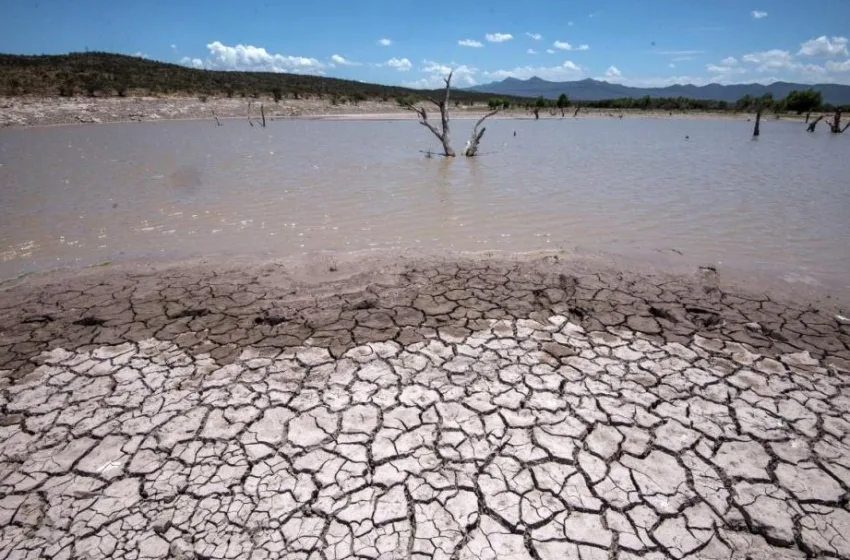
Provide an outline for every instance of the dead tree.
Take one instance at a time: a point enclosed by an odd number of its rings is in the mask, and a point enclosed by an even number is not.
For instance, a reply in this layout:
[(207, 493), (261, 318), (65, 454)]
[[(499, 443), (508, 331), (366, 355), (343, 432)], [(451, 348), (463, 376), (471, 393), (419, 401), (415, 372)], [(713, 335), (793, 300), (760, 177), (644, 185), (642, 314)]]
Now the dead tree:
[(574, 113), (573, 118), (576, 118), (581, 108), (580, 106), (577, 106)]
[(760, 122), (762, 114), (762, 107), (759, 107), (757, 111), (754, 128), (753, 133), (753, 137), (758, 137), (760, 134)]
[(427, 99), (434, 104), (440, 109), (441, 119), (442, 131), (438, 131), (428, 120), (427, 113), (424, 108), (418, 107), (411, 103), (405, 103), (403, 106), (407, 109), (415, 112), (419, 117), (419, 123), (429, 129), (440, 141), (443, 147), (444, 157), (455, 157), (455, 153), (450, 144), (449, 110), (450, 94), (450, 84), (453, 72), (450, 72), (448, 76), (444, 79), (446, 85), (445, 90), (445, 96), (443, 100), (438, 101), (430, 97)]
[(842, 133), (842, 130), (840, 126), (841, 118), (841, 110), (837, 108), (832, 121), (830, 124), (830, 129), (832, 133)]
[(808, 124), (807, 131), (810, 132), (814, 132), (817, 124), (825, 117), (823, 115), (819, 115), (815, 120)]
[(811, 112), (811, 111), (806, 112), (805, 123), (808, 123), (810, 118)]
[(479, 144), (486, 130), (486, 127), (482, 127), (479, 133), (478, 128), (488, 117), (495, 115), (501, 110), (497, 109), (485, 115), (474, 125), (470, 140), (467, 143), (464, 153), (465, 157), (473, 157), (477, 155)]
[(842, 133), (848, 129), (849, 127), (850, 129), (850, 122), (848, 122), (841, 131)]
[(218, 126), (222, 126), (222, 125), (217, 116), (214, 109), (213, 108), (212, 113), (217, 127)]
[(264, 106), (265, 105), (261, 104), (261, 118), (262, 116), (261, 124), (264, 129), (266, 126), (266, 122), (264, 112)]
[(251, 119), (250, 113), (251, 107), (251, 102), (248, 103), (247, 114), (247, 119), (250, 126), (253, 127), (254, 125)]

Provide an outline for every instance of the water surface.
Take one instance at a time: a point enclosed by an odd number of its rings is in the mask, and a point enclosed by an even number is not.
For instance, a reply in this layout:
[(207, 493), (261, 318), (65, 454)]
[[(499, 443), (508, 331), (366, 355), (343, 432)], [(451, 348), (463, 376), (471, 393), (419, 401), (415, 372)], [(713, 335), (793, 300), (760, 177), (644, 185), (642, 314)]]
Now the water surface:
[[(751, 140), (751, 124), (743, 121), (614, 119), (569, 119), (488, 122), (481, 158), (427, 158), (423, 152), (438, 147), (429, 132), (415, 122), (274, 121), (264, 129), (233, 120), (217, 128), (210, 122), (167, 122), (0, 130), (0, 278), (52, 268), (136, 258), (184, 258), (214, 253), (283, 256), (322, 250), (348, 251), (374, 248), (480, 250), (588, 249), (635, 255), (667, 254), (693, 262), (718, 263), (840, 289), (850, 288), (850, 139), (821, 130), (809, 135), (799, 123), (765, 122), (759, 140)], [(453, 121), (454, 145), (459, 151), (467, 139), (472, 121)]]

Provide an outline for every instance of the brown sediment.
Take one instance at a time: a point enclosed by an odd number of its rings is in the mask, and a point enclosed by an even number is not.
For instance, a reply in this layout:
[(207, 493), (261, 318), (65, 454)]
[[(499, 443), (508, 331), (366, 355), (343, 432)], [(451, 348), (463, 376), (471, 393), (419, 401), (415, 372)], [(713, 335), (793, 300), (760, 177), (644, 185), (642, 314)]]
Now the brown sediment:
[(850, 461), (846, 405), (850, 392), (850, 327), (835, 321), (838, 302), (824, 296), (752, 292), (727, 281), (714, 269), (674, 274), (557, 257), (377, 256), (281, 262), (200, 262), (172, 265), (136, 265), (30, 277), (0, 297), (0, 549), (54, 556), (123, 556), (140, 549), (150, 557), (309, 556), (340, 558), (374, 549), (373, 557), (561, 558), (565, 557), (678, 558), (849, 556)]
[[(248, 103), (264, 103), (266, 112), (270, 119), (296, 118), (343, 119), (415, 119), (414, 115), (393, 101), (364, 101), (357, 104), (334, 104), (327, 100), (315, 99), (289, 99), (278, 102), (248, 98), (205, 97), (203, 101), (198, 97), (106, 97), (102, 98), (82, 97), (0, 97), (0, 128), (7, 127), (105, 123), (116, 122), (155, 122), (163, 120), (192, 120), (207, 119), (214, 123), (218, 119), (244, 119)], [(748, 115), (743, 113), (685, 111), (681, 112), (626, 110), (620, 113), (628, 117), (653, 118), (746, 119)], [(451, 107), (452, 118), (479, 118), (490, 110), (484, 105), (470, 106)], [(532, 119), (532, 112), (523, 108), (513, 108), (501, 112), (498, 118)], [(608, 118), (610, 112), (602, 109), (582, 108), (580, 118)], [(802, 121), (803, 117), (785, 114), (784, 119)], [(562, 118), (543, 115), (544, 119)]]

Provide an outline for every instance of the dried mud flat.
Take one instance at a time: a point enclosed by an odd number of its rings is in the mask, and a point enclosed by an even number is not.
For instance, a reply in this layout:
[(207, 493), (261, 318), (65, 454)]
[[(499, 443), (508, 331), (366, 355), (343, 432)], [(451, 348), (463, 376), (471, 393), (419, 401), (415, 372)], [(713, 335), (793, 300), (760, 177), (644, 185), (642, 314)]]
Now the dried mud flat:
[(624, 272), (549, 257), (514, 261), (450, 258), (371, 263), (255, 264), (131, 267), (38, 278), (0, 293), (0, 551), (8, 558), (530, 558), (534, 559), (789, 558), (850, 556), (850, 424), (850, 332), (825, 305), (746, 294), (723, 286), (709, 269), (689, 278)]

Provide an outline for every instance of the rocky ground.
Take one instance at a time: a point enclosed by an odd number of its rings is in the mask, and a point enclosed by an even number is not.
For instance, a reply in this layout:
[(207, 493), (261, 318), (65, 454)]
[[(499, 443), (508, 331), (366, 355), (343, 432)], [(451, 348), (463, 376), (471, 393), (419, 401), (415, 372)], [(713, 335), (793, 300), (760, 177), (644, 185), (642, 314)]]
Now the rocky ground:
[[(0, 97), (0, 128), (26, 126), (137, 121), (154, 121), (174, 119), (213, 119), (213, 112), (220, 118), (247, 118), (249, 100), (252, 104), (250, 112), (258, 120), (261, 103), (268, 119), (286, 118), (415, 118), (414, 114), (401, 108), (393, 101), (364, 101), (355, 105), (348, 103), (333, 104), (328, 100), (283, 99), (278, 104), (269, 99), (248, 100), (243, 98), (193, 97), (113, 97), (101, 98), (79, 97), (70, 98), (54, 97)], [(583, 117), (616, 118), (620, 116), (646, 118), (729, 118), (746, 120), (750, 115), (743, 114), (719, 113), (584, 109), (578, 114)], [(483, 116), (488, 109), (482, 104), (472, 107), (452, 107), (452, 118), (470, 118)], [(512, 109), (501, 113), (502, 118), (534, 118), (526, 109)], [(540, 118), (561, 118), (560, 113), (552, 114), (544, 110)], [(566, 116), (572, 117), (572, 109)], [(785, 115), (785, 119), (797, 117)]]
[(689, 278), (619, 272), (550, 258), (525, 261), (429, 259), (356, 270), (336, 261), (296, 269), (277, 264), (106, 269), (30, 280), (0, 293), (0, 550), (3, 558), (465, 558), (598, 559), (850, 557), (850, 384), (850, 330), (826, 303), (789, 301), (727, 288), (709, 268)]

